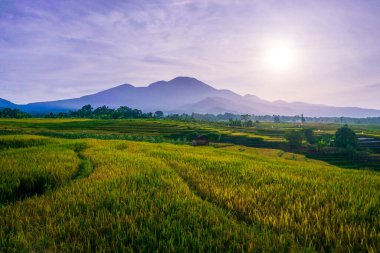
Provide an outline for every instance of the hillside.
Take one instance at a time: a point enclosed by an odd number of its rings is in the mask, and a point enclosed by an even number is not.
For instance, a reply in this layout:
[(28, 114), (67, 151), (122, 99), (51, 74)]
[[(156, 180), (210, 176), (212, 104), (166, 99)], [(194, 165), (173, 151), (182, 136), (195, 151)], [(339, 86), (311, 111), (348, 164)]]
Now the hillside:
[(17, 107), (17, 105), (7, 100), (3, 99), (0, 98), (0, 108), (12, 108), (12, 109)]
[[(106, 105), (113, 108), (121, 106), (127, 106), (140, 109), (147, 112), (153, 112), (157, 110), (161, 110), (167, 113), (213, 113), (215, 114), (228, 112), (242, 114), (271, 115), (298, 115), (303, 114), (307, 116), (320, 117), (338, 117), (342, 116), (349, 117), (376, 117), (380, 116), (380, 110), (359, 108), (355, 107), (335, 107), (323, 105), (318, 105), (299, 102), (286, 102), (281, 100), (272, 102), (264, 100), (254, 95), (249, 95), (241, 96), (229, 90), (218, 90), (209, 85), (194, 78), (188, 77), (178, 77), (168, 81), (161, 81), (153, 83), (145, 87), (136, 87), (130, 84), (124, 84), (98, 93), (77, 98), (54, 101), (33, 103), (25, 105), (18, 105), (18, 107), (27, 112), (34, 113), (41, 113), (73, 110), (81, 108), (83, 105), (90, 104), (94, 107)], [(17, 106), (7, 101), (10, 106)]]

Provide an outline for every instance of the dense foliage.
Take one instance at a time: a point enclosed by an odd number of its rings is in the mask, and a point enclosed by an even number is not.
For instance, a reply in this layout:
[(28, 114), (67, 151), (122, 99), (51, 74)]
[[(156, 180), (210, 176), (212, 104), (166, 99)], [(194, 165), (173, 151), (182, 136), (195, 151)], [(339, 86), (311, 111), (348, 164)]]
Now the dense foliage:
[(357, 137), (354, 131), (351, 129), (346, 125), (337, 130), (335, 134), (335, 139), (334, 141), (336, 146), (342, 148), (356, 148), (358, 145)]
[(0, 118), (28, 118), (32, 116), (28, 114), (19, 110), (19, 109), (4, 108), (0, 108)]
[(304, 130), (303, 128), (303, 134), (306, 140), (309, 144), (315, 144), (316, 140), (316, 138), (314, 134), (313, 129), (309, 128), (305, 128)]
[(338, 117), (304, 117), (304, 114), (291, 116), (269, 115), (251, 115), (245, 114), (243, 115), (230, 113), (218, 114), (204, 114), (196, 113), (188, 114), (184, 113), (180, 114), (170, 114), (164, 115), (164, 111), (156, 111), (155, 113), (149, 112), (144, 113), (140, 110), (130, 108), (126, 106), (122, 106), (116, 109), (103, 106), (95, 109), (90, 105), (86, 105), (76, 111), (53, 113), (52, 112), (44, 115), (47, 118), (102, 118), (107, 119), (130, 118), (164, 118), (173, 120), (192, 121), (224, 122), (232, 126), (253, 126), (260, 122), (272, 122), (276, 123), (285, 122), (299, 123), (302, 124), (306, 122), (336, 123), (363, 124), (380, 124), (380, 117), (376, 118), (360, 118)]
[(106, 106), (102, 106), (95, 109), (90, 105), (85, 105), (80, 109), (76, 111), (71, 111), (68, 113), (60, 113), (56, 114), (52, 113), (45, 115), (46, 118), (89, 118), (112, 119), (135, 118), (151, 118), (155, 116), (151, 113), (144, 113), (140, 110), (130, 108), (126, 106), (122, 106), (116, 109), (110, 108)]
[[(274, 123), (282, 122), (303, 123), (307, 122), (320, 123), (355, 124), (380, 124), (380, 117), (357, 118), (343, 117), (307, 117), (303, 115), (285, 116), (286, 115), (279, 116), (281, 115), (249, 115), (249, 119), (253, 121), (253, 122), (257, 121), (262, 122), (276, 122)], [(241, 114), (236, 114), (228, 113), (213, 115), (215, 114), (201, 114), (193, 113), (192, 115), (194, 119), (198, 120), (207, 121), (215, 121), (213, 122), (227, 121), (230, 119), (237, 119), (237, 120), (241, 119)]]
[(286, 139), (290, 148), (293, 149), (297, 149), (301, 147), (302, 145), (303, 136), (302, 135), (299, 131), (291, 130), (293, 131), (288, 132), (285, 136)]

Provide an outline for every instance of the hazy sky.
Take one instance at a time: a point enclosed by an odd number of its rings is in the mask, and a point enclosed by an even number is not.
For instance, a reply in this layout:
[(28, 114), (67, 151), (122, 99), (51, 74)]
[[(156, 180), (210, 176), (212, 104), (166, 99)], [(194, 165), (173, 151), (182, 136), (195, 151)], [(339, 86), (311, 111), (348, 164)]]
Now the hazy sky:
[[(19, 103), (76, 97), (106, 89), (124, 83), (143, 86), (158, 80), (169, 80), (177, 76), (190, 76), (195, 77), (217, 88), (228, 88), (240, 94), (254, 94), (269, 100), (301, 101), (334, 105), (349, 105), (380, 108), (380, 0), (344, 0), (254, 1), (193, 0), (131, 1), (78, 1), (0, 0), (0, 97)], [(276, 66), (285, 62), (286, 67)]]

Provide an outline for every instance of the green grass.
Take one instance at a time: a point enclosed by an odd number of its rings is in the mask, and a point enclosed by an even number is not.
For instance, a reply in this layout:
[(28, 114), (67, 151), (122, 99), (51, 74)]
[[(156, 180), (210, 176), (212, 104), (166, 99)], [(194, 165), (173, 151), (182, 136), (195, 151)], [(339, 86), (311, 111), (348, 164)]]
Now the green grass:
[(34, 136), (17, 136), (16, 138), (13, 136), (3, 136), (0, 140), (0, 149), (19, 148), (29, 147), (36, 146), (45, 145), (53, 142), (51, 139), (38, 137)]
[(4, 119), (0, 119), (0, 134), (30, 134), (73, 139), (82, 138), (111, 139), (117, 139), (152, 142), (189, 143), (197, 135), (207, 135), (212, 141), (223, 142), (228, 142), (241, 145), (260, 147), (270, 147), (274, 148), (278, 147), (284, 140), (280, 135), (271, 135), (272, 130), (268, 130), (270, 134), (266, 133), (262, 134), (260, 129), (256, 130), (252, 129), (229, 127), (221, 124), (213, 123), (204, 123), (186, 122), (166, 120), (144, 119), (102, 120), (62, 119), (24, 119), (18, 120)]
[(0, 151), (1, 156), (0, 161), (0, 205), (5, 204), (31, 196), (43, 194), (44, 192), (60, 186), (71, 179), (71, 175), (75, 172), (79, 164), (79, 160), (75, 152), (61, 145), (51, 144), (58, 141), (50, 139), (32, 136), (7, 136), (0, 138), (0, 141), (7, 149)]
[[(315, 135), (332, 134), (343, 125), (339, 124), (307, 123), (302, 125), (299, 123), (276, 123), (264, 122), (257, 124), (253, 127), (231, 127), (221, 123), (203, 122), (185, 122), (169, 120), (155, 119), (131, 119), (109, 120), (87, 119), (32, 119), (0, 119), (0, 135), (11, 134), (29, 134), (70, 139), (76, 139), (91, 138), (107, 140), (122, 140), (141, 141), (155, 143), (189, 144), (195, 135), (206, 135), (213, 143), (229, 143), (251, 147), (280, 149), (288, 150), (284, 137), (286, 133), (292, 130), (299, 130), (305, 127), (314, 129)], [(371, 150), (374, 154), (357, 160), (353, 160), (344, 155), (333, 155), (311, 152), (307, 152), (306, 148), (300, 151), (307, 153), (310, 158), (322, 160), (341, 167), (380, 170), (380, 131), (380, 127), (375, 125), (354, 125), (350, 126), (355, 130), (359, 137), (376, 138), (379, 142), (373, 143), (363, 143), (359, 146), (364, 150)], [(0, 150), (2, 145), (0, 142)]]
[[(43, 145), (8, 146), (0, 151), (1, 176), (0, 183), (0, 197), (7, 200), (0, 207), (0, 251), (9, 252), (86, 252), (90, 251), (161, 252), (269, 252), (380, 252), (380, 174), (371, 171), (347, 170), (336, 167), (298, 155), (273, 149), (262, 149), (231, 145), (218, 145), (214, 147), (195, 147), (162, 143), (153, 143), (118, 140), (101, 140), (89, 139), (75, 140), (30, 136), (4, 136), (0, 138), (3, 143), (35, 139), (46, 140)], [(34, 179), (41, 175), (46, 186), (43, 191), (17, 198), (18, 183), (23, 176), (30, 178), (26, 185), (33, 185)], [(10, 189), (10, 196), (5, 189)]]

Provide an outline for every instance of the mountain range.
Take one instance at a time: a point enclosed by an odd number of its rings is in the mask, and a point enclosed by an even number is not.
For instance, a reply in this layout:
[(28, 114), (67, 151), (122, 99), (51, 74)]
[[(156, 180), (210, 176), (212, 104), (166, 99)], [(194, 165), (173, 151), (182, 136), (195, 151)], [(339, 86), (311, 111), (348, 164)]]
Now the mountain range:
[(95, 108), (104, 105), (114, 108), (121, 106), (126, 106), (139, 109), (146, 112), (153, 112), (158, 110), (162, 110), (166, 113), (211, 113), (215, 114), (228, 112), (230, 113), (264, 115), (297, 115), (304, 114), (305, 116), (322, 117), (380, 117), (380, 110), (354, 107), (338, 107), (298, 102), (287, 102), (280, 100), (271, 102), (260, 98), (254, 95), (246, 95), (242, 96), (229, 90), (217, 89), (203, 82), (191, 77), (177, 77), (169, 81), (159, 81), (151, 84), (146, 87), (136, 87), (130, 84), (124, 84), (93, 94), (71, 99), (33, 103), (22, 105), (18, 105), (4, 99), (0, 99), (0, 107), (17, 108), (29, 113), (36, 114), (51, 112), (65, 112), (78, 109), (87, 104), (91, 104)]

